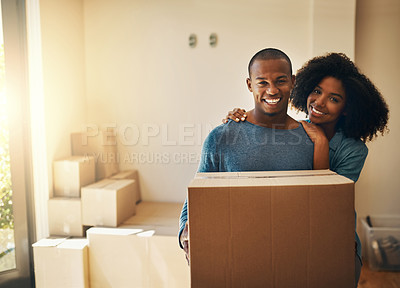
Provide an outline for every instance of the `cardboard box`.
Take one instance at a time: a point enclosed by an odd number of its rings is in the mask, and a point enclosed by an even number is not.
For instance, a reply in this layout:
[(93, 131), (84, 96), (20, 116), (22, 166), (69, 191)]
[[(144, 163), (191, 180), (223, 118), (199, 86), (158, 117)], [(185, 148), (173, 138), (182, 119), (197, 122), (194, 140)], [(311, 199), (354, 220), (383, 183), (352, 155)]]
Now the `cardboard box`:
[(110, 179), (131, 179), (135, 180), (135, 195), (136, 203), (139, 203), (141, 200), (141, 192), (139, 183), (139, 179), (138, 172), (136, 169), (131, 169), (133, 170), (128, 170), (122, 171), (118, 173), (111, 176)]
[(354, 182), (329, 170), (319, 171), (246, 172), (234, 173), (198, 173), (188, 188), (188, 200), (191, 276), (191, 287), (354, 287), (354, 253), (355, 237)]
[(41, 288), (53, 288), (55, 287), (60, 288), (81, 288), (89, 288), (89, 282), (88, 244), (88, 243), (87, 239), (45, 238), (33, 244), (34, 263), (36, 287)]
[(103, 226), (116, 227), (124, 221), (136, 214), (135, 191), (135, 187), (134, 180), (124, 179), (125, 180), (105, 179), (88, 186), (83, 187), (81, 191), (82, 195), (82, 221), (83, 225), (92, 226)]
[(185, 288), (190, 287), (189, 269), (184, 256), (177, 242), (177, 227), (154, 227), (132, 226), (126, 226), (117, 228), (92, 228), (88, 230), (90, 269), (91, 288), (95, 288), (99, 287), (103, 288), (126, 287), (162, 287)]
[(177, 225), (180, 214), (182, 207), (182, 203), (155, 202), (143, 201), (136, 205), (136, 215), (133, 216), (126, 220), (123, 224), (130, 225), (139, 225), (162, 226), (175, 227), (178, 229)]
[(110, 131), (98, 131), (94, 133), (71, 133), (71, 139), (72, 155), (93, 156), (95, 161), (96, 173), (95, 172), (96, 181), (109, 177), (119, 172), (116, 133), (116, 132), (112, 130)]
[(64, 197), (80, 197), (80, 191), (81, 187), (95, 182), (95, 169), (94, 158), (90, 156), (73, 156), (62, 159), (53, 162), (53, 171), (54, 193), (55, 196)]
[(72, 198), (58, 197), (56, 198), (50, 198), (48, 201), (48, 209), (49, 231), (50, 235), (57, 236), (69, 236), (84, 237), (86, 228), (82, 225), (81, 198)]
[(400, 271), (400, 216), (370, 216), (368, 222), (366, 218), (361, 218), (362, 228), (362, 233), (361, 237), (362, 241), (363, 254), (369, 267), (373, 270), (379, 270)]

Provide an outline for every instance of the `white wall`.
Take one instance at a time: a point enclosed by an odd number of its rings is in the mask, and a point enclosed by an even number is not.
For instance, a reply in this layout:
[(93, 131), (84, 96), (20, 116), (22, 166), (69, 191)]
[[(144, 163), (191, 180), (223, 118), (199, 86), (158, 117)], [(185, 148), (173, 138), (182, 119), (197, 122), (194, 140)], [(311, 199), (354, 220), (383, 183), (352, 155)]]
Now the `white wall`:
[(43, 89), (45, 105), (45, 111), (47, 155), (50, 191), (40, 191), (40, 193), (48, 193), (52, 196), (52, 164), (53, 160), (71, 155), (70, 140), (70, 132), (81, 129), (81, 124), (86, 122), (87, 109), (85, 93), (84, 50), (83, 17), (83, 6), (81, 0), (40, 0), (40, 10), (43, 68)]
[(400, 138), (400, 132), (398, 128), (400, 121), (400, 102), (398, 88), (398, 81), (400, 77), (400, 59), (399, 55), (400, 45), (399, 31), (400, 27), (400, 1), (396, 0), (363, 0), (357, 2), (356, 49), (356, 62), (361, 69), (378, 87), (386, 100), (390, 111), (389, 126), (390, 132), (367, 144), (369, 149), (369, 153), (362, 174), (356, 186), (356, 207), (360, 217), (368, 215), (400, 215), (400, 195), (399, 191), (400, 183), (399, 171), (400, 156), (398, 149)]
[[(320, 1), (301, 0), (267, 1), (252, 0), (248, 1), (189, 1), (179, 0), (129, 1), (85, 0), (84, 5), (88, 123), (100, 126), (113, 125), (127, 134), (120, 137), (120, 165), (122, 169), (136, 167), (140, 172), (143, 198), (147, 200), (174, 201), (183, 201), (186, 194), (186, 187), (196, 171), (202, 143), (211, 128), (219, 125), (226, 112), (234, 107), (252, 108), (253, 100), (245, 85), (248, 62), (254, 53), (265, 47), (277, 47), (288, 53), (296, 70), (316, 51), (320, 52), (330, 47), (330, 43), (342, 43), (340, 51), (352, 54), (354, 50), (354, 1), (323, 1), (331, 5), (322, 5)], [(325, 13), (325, 18), (319, 16), (322, 12), (333, 7), (340, 21), (335, 28), (331, 28), (332, 14)], [(191, 33), (198, 34), (198, 46), (193, 49), (188, 47), (188, 38)], [(208, 44), (208, 36), (213, 32), (218, 34), (218, 46), (212, 49)], [(348, 31), (337, 35), (319, 33), (320, 27), (328, 27), (332, 31)], [(350, 12), (343, 13), (340, 7), (351, 8)], [(193, 157), (187, 164), (182, 157)], [(343, 34), (345, 39), (353, 39), (343, 44)]]

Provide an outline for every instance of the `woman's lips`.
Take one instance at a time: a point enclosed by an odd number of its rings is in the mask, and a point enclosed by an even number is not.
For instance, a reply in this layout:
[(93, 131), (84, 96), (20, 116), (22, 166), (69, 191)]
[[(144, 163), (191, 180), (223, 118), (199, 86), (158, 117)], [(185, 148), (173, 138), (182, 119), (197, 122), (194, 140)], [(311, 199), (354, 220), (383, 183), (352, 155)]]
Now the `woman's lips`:
[(316, 109), (316, 108), (310, 105), (310, 108), (312, 112), (313, 113), (317, 115), (323, 116), (321, 115), (325, 115), (328, 113), (325, 113)]

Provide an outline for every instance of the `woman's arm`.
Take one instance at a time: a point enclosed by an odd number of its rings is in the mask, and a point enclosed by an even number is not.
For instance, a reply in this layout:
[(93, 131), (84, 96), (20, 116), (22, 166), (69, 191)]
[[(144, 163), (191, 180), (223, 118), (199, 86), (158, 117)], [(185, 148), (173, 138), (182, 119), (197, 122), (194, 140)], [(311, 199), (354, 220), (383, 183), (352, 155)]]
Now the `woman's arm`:
[(331, 156), (330, 161), (331, 165), (330, 169), (335, 172), (352, 180), (355, 182), (358, 180), (368, 154), (368, 149), (366, 145), (361, 140), (357, 140), (345, 138), (339, 147), (336, 147), (335, 152)]
[(314, 170), (325, 169), (330, 169), (329, 162), (329, 141), (326, 136), (322, 128), (314, 124), (304, 121), (300, 121), (311, 140), (314, 144), (314, 148), (313, 167)]
[(239, 108), (234, 108), (233, 111), (229, 111), (227, 116), (222, 120), (223, 123), (227, 123), (229, 120), (230, 119), (236, 122), (243, 121), (245, 121), (247, 117), (246, 110)]

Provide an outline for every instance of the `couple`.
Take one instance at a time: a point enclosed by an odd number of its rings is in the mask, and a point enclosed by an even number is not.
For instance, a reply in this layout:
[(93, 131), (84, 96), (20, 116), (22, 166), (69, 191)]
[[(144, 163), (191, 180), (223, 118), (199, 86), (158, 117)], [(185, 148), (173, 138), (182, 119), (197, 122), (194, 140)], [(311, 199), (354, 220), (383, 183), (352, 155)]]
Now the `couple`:
[[(204, 143), (198, 172), (260, 171), (329, 169), (352, 180), (357, 181), (369, 151), (364, 143), (386, 130), (388, 118), (388, 108), (380, 93), (367, 77), (361, 73), (350, 59), (343, 54), (333, 53), (311, 59), (293, 76), (290, 58), (283, 52), (273, 48), (267, 48), (256, 53), (249, 62), (248, 71), (250, 77), (246, 79), (248, 90), (253, 93), (255, 108), (247, 112), (237, 108), (227, 116), (234, 121), (222, 120), (226, 123), (211, 131)], [(187, 201), (185, 201), (180, 218), (179, 243), (188, 258), (188, 244)], [(361, 270), (361, 243), (356, 232), (355, 237), (355, 281), (357, 285)], [(295, 108), (308, 114), (309, 120), (298, 122), (287, 114), (289, 100)]]

